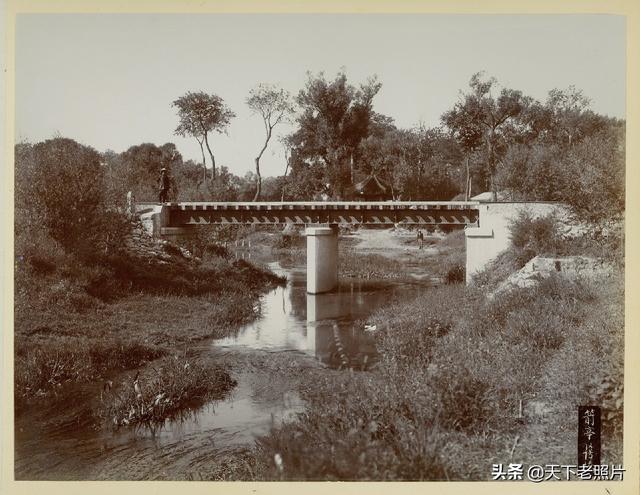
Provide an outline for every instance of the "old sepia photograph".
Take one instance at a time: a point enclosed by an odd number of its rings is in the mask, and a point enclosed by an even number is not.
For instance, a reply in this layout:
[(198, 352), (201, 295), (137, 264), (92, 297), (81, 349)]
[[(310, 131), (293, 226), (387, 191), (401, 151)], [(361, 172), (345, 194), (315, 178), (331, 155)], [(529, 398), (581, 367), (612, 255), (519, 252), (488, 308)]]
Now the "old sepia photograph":
[(478, 481), (565, 486), (567, 480), (613, 488), (627, 477), (623, 430), (625, 397), (625, 181), (627, 98), (627, 26), (624, 14), (256, 13), (106, 13), (20, 12), (14, 18), (15, 91), (13, 217), (13, 375), (13, 428), (12, 470), (15, 481)]

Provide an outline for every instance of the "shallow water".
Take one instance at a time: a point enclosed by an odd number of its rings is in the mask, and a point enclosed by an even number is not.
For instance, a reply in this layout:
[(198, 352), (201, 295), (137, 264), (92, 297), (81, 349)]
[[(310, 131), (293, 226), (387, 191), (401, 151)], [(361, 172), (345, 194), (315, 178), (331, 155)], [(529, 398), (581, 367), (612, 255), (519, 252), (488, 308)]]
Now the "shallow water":
[[(238, 384), (226, 399), (210, 403), (178, 420), (170, 421), (152, 431), (146, 428), (121, 428), (117, 431), (95, 430), (85, 412), (79, 411), (69, 422), (66, 410), (50, 415), (45, 404), (37, 411), (28, 411), (16, 421), (16, 479), (180, 479), (188, 472), (213, 461), (216, 455), (228, 449), (251, 445), (256, 438), (267, 433), (272, 426), (295, 417), (305, 406), (294, 386), (284, 377), (281, 382), (275, 383), (251, 373), (233, 372)], [(210, 341), (201, 348), (202, 357), (214, 360), (221, 354), (261, 352), (272, 353), (290, 353), (316, 360), (317, 365), (340, 369), (364, 370), (376, 365), (376, 352), (372, 334), (364, 330), (364, 323), (368, 315), (394, 297), (420, 290), (423, 286), (407, 284), (370, 284), (363, 282), (343, 283), (334, 294), (307, 295), (304, 268), (283, 269), (278, 263), (269, 263), (271, 269), (287, 277), (287, 286), (277, 288), (261, 297), (261, 315), (254, 321), (241, 327), (232, 336)], [(84, 394), (86, 398), (75, 403), (90, 403), (90, 390), (78, 386), (74, 392), (75, 399)]]
[(287, 276), (288, 282), (286, 286), (277, 288), (262, 297), (261, 316), (256, 320), (240, 328), (234, 335), (211, 342), (212, 346), (219, 349), (232, 348), (243, 348), (276, 351), (296, 351), (315, 356), (320, 362), (330, 367), (362, 369), (373, 363), (376, 355), (373, 336), (364, 330), (364, 320), (375, 310), (400, 293), (405, 294), (419, 289), (416, 285), (384, 283), (378, 284), (356, 281), (343, 283), (336, 292), (316, 295), (307, 294), (304, 268), (283, 269), (276, 263), (271, 263), (270, 268), (277, 273)]

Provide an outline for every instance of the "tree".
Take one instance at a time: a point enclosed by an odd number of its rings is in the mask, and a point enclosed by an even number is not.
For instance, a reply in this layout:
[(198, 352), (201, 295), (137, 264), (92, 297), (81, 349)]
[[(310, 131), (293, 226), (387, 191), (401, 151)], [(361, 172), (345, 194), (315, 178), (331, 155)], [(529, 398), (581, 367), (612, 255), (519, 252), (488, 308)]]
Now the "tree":
[(216, 168), (215, 159), (209, 143), (208, 134), (214, 131), (220, 133), (224, 132), (229, 124), (231, 119), (235, 117), (235, 113), (230, 110), (219, 96), (202, 92), (188, 92), (172, 103), (173, 106), (178, 108), (179, 124), (174, 132), (178, 135), (195, 137), (200, 146), (203, 159), (203, 180), (206, 181), (206, 166), (202, 144), (206, 145), (212, 164), (212, 181), (216, 176)]
[(286, 187), (288, 179), (288, 171), (291, 166), (292, 158), (292, 147), (291, 136), (281, 136), (279, 140), (283, 148), (284, 155), (285, 161), (285, 169), (282, 178), (281, 194), (280, 201), (284, 202)]
[(104, 174), (104, 167), (97, 152), (93, 149), (66, 138), (56, 138), (31, 146), (17, 145), (16, 150), (16, 207), (20, 212), (19, 219), (30, 218), (30, 225), (20, 226), (27, 231), (31, 226), (39, 230), (44, 225), (49, 235), (69, 252), (85, 256), (95, 254), (100, 246), (117, 245), (126, 225), (125, 216), (119, 213), (116, 207), (106, 201)]
[(21, 231), (27, 231), (39, 223), (39, 218), (33, 217), (33, 209), (34, 197), (33, 182), (36, 164), (35, 163), (34, 145), (28, 142), (20, 142), (14, 146), (15, 151), (14, 156), (15, 163), (14, 224), (16, 238)]
[(507, 191), (513, 200), (543, 201), (563, 201), (562, 193), (564, 188), (562, 183), (564, 176), (558, 165), (562, 158), (563, 153), (556, 144), (537, 141), (530, 145), (526, 144), (516, 144), (510, 147), (497, 169), (496, 176), (503, 189)]
[(172, 194), (177, 193), (177, 186), (173, 173), (182, 166), (182, 157), (173, 143), (166, 143), (160, 146), (150, 143), (144, 143), (132, 146), (119, 155), (106, 154), (102, 157), (106, 165), (107, 183), (117, 190), (117, 194), (123, 196), (130, 190), (139, 201), (156, 201), (158, 196), (158, 177), (161, 169), (166, 168), (170, 173)]
[(589, 109), (590, 101), (579, 89), (572, 85), (565, 90), (554, 89), (549, 92), (546, 107), (550, 121), (548, 125), (551, 135), (559, 144), (565, 144), (570, 148), (585, 136), (596, 132), (604, 127), (605, 121)]
[(297, 120), (300, 128), (290, 137), (297, 159), (323, 170), (324, 184), (328, 184), (328, 194), (333, 197), (344, 197), (348, 185), (353, 184), (359, 143), (372, 132), (376, 118), (372, 105), (373, 99), (382, 86), (375, 77), (369, 78), (366, 83), (357, 88), (347, 83), (347, 76), (341, 71), (333, 81), (327, 81), (322, 73), (315, 76), (309, 73), (305, 88), (301, 90), (296, 100), (302, 110)]
[(299, 159), (294, 150), (291, 156), (290, 174), (286, 185), (287, 199), (294, 201), (320, 200), (330, 195), (330, 187), (326, 182), (325, 172), (319, 164), (315, 163), (311, 164), (303, 160)]
[[(170, 176), (175, 183), (175, 190), (179, 191), (179, 197), (181, 201), (203, 201), (211, 197), (204, 194), (201, 187), (202, 181), (201, 165), (191, 160), (185, 162), (179, 162), (172, 166)], [(172, 189), (174, 188), (174, 184), (172, 184)]]
[(283, 122), (287, 122), (293, 114), (295, 110), (294, 104), (290, 93), (281, 88), (268, 84), (260, 84), (258, 87), (251, 90), (246, 102), (253, 113), (257, 114), (262, 118), (265, 129), (266, 135), (265, 141), (259, 153), (255, 159), (256, 175), (256, 190), (253, 201), (257, 201), (260, 197), (262, 184), (262, 179), (260, 171), (260, 160), (272, 136), (273, 130), (277, 125)]
[(581, 218), (594, 222), (606, 221), (621, 217), (625, 210), (625, 123), (612, 118), (605, 129), (582, 139), (559, 157), (558, 163), (559, 173), (565, 179), (560, 181), (559, 188), (561, 188), (563, 198)]
[(207, 184), (209, 195), (220, 201), (239, 201), (238, 194), (243, 183), (242, 179), (231, 173), (226, 166), (221, 166), (218, 176)]
[(387, 180), (392, 187), (394, 196), (409, 200), (440, 200), (451, 199), (459, 190), (455, 182), (459, 173), (457, 164), (460, 160), (458, 145), (439, 128), (428, 129), (422, 125), (412, 130), (397, 129), (389, 130), (383, 134), (371, 135), (360, 144), (362, 165), (361, 170), (364, 174), (374, 173)]
[(521, 91), (503, 88), (498, 95), (493, 94), (498, 82), (495, 78), (483, 79), (483, 73), (477, 73), (472, 76), (469, 84), (471, 91), (462, 95), (461, 99), (453, 108), (442, 116), (442, 121), (451, 131), (467, 154), (467, 168), (470, 155), (475, 151), (482, 150), (485, 164), (484, 171), (488, 177), (489, 189), (493, 194), (495, 201), (496, 195), (495, 173), (497, 164), (506, 150), (508, 137), (517, 126), (516, 120), (531, 103), (531, 99), (522, 95)]

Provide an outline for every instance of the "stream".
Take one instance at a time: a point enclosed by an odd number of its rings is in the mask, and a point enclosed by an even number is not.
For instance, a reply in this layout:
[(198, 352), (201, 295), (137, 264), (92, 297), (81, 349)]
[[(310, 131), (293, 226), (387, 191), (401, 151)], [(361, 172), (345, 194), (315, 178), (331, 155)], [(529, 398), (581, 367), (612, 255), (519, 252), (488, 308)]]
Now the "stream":
[[(70, 419), (68, 411), (54, 412), (47, 405), (27, 411), (16, 419), (15, 478), (32, 480), (143, 479), (183, 479), (185, 473), (194, 472), (230, 450), (251, 446), (255, 440), (283, 421), (292, 420), (306, 405), (286, 376), (276, 380), (250, 373), (233, 371), (237, 386), (225, 399), (212, 402), (175, 420), (169, 421), (152, 431), (145, 427), (95, 430), (88, 411), (80, 411)], [(364, 323), (370, 314), (396, 297), (422, 290), (429, 282), (372, 284), (364, 281), (343, 281), (338, 291), (320, 295), (307, 295), (304, 266), (283, 268), (278, 262), (271, 261), (268, 265), (275, 272), (287, 277), (286, 285), (272, 290), (261, 297), (261, 312), (256, 320), (239, 328), (234, 334), (222, 339), (203, 341), (197, 350), (203, 357), (212, 359), (256, 353), (269, 357), (273, 353), (289, 353), (316, 366), (340, 369), (366, 370), (376, 365), (377, 356), (372, 333), (364, 331)], [(88, 404), (91, 392), (88, 386), (74, 387), (73, 403), (85, 397)]]

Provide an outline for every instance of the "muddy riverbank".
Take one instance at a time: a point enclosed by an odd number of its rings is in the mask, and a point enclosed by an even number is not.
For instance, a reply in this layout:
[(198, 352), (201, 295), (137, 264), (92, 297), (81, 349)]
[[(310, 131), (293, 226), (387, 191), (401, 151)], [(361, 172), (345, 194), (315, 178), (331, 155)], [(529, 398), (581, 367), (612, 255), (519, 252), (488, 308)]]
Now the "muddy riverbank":
[[(307, 296), (305, 288), (305, 270), (300, 264), (286, 268), (259, 256), (259, 262), (287, 278), (287, 283), (264, 293), (255, 309), (257, 318), (238, 326), (221, 338), (198, 339), (184, 344), (182, 351), (202, 366), (220, 366), (228, 371), (237, 385), (225, 397), (210, 401), (175, 418), (153, 426), (117, 427), (98, 424), (92, 412), (99, 404), (101, 393), (95, 383), (66, 386), (63, 393), (23, 412), (16, 420), (16, 479), (210, 479), (217, 476), (238, 478), (238, 469), (246, 470), (247, 466), (236, 467), (233, 475), (211, 471), (243, 459), (242, 452), (253, 447), (255, 440), (306, 409), (302, 393), (320, 379), (350, 370), (363, 371), (375, 369), (377, 357), (373, 334), (364, 330), (367, 317), (376, 309), (399, 297), (422, 290), (428, 282), (418, 280), (406, 283), (343, 279), (337, 292), (316, 296)], [(202, 307), (184, 313), (187, 322), (202, 318)], [(132, 380), (133, 372), (124, 372), (112, 378), (114, 382)]]

